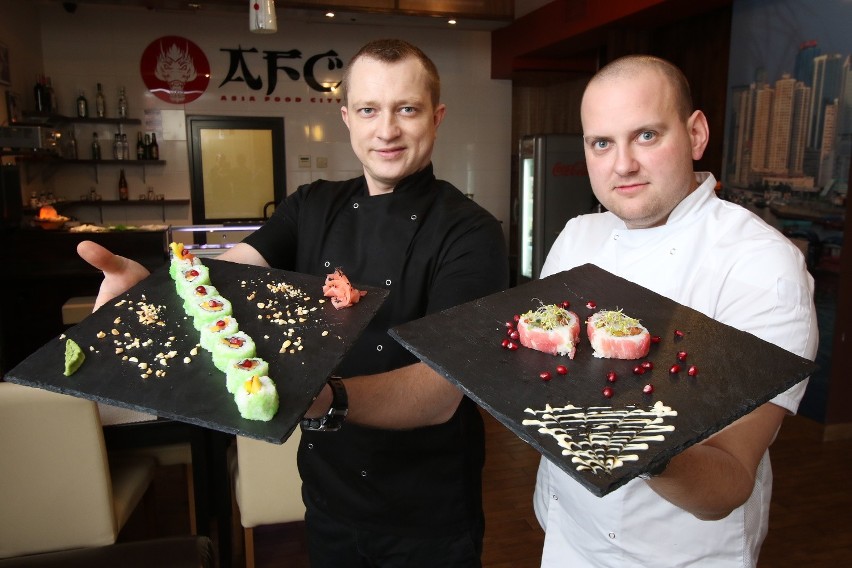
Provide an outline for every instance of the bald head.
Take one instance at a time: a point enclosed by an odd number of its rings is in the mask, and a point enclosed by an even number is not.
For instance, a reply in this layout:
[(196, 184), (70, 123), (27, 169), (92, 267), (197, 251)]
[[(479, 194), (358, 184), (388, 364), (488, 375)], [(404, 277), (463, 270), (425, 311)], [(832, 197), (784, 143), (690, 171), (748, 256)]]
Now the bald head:
[(630, 55), (614, 60), (599, 70), (590, 81), (588, 87), (596, 83), (616, 78), (620, 79), (633, 77), (651, 72), (658, 72), (670, 86), (677, 112), (680, 117), (685, 120), (691, 115), (694, 109), (689, 84), (686, 78), (679, 68), (664, 59), (647, 55)]

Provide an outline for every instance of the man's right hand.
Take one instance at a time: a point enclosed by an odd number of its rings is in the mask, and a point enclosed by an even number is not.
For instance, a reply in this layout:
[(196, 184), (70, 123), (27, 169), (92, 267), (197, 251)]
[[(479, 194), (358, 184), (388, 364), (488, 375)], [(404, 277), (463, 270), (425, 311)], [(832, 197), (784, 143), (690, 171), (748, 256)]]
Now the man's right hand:
[(149, 271), (137, 262), (114, 254), (107, 249), (92, 241), (81, 241), (76, 248), (80, 257), (94, 267), (103, 272), (104, 278), (101, 284), (97, 298), (94, 305), (94, 310), (150, 275)]

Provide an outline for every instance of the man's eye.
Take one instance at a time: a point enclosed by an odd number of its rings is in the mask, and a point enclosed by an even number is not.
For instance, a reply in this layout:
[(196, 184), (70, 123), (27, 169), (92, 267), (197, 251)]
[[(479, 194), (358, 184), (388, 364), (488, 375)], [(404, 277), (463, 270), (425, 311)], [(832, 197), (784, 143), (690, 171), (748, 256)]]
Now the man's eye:
[(358, 110), (360, 114), (365, 116), (369, 116), (375, 112), (375, 109), (371, 108), (362, 108)]
[(405, 106), (400, 109), (400, 111), (404, 114), (412, 114), (416, 112), (416, 108), (412, 106)]
[(652, 131), (645, 131), (641, 133), (640, 132), (639, 139), (642, 141), (648, 141), (652, 140), (656, 137), (656, 133)]
[(605, 140), (597, 140), (592, 143), (592, 147), (597, 150), (602, 150), (606, 149), (609, 145), (609, 141)]

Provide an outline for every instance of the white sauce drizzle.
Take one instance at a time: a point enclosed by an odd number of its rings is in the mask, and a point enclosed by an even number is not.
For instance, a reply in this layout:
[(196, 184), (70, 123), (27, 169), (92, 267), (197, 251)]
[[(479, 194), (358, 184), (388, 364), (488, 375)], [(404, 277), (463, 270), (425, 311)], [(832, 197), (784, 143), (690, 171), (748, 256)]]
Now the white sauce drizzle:
[(562, 455), (569, 456), (578, 471), (588, 470), (596, 474), (601, 472), (608, 473), (630, 461), (638, 461), (638, 454), (630, 453), (649, 449), (648, 442), (662, 442), (665, 438), (665, 433), (674, 431), (674, 426), (665, 424), (664, 417), (677, 416), (677, 412), (659, 401), (647, 410), (631, 405), (619, 410), (603, 406), (584, 409), (569, 404), (560, 408), (553, 408), (548, 403), (542, 411), (526, 408), (525, 412), (539, 418), (522, 420), (524, 426), (537, 426), (540, 433), (553, 436), (562, 449)]

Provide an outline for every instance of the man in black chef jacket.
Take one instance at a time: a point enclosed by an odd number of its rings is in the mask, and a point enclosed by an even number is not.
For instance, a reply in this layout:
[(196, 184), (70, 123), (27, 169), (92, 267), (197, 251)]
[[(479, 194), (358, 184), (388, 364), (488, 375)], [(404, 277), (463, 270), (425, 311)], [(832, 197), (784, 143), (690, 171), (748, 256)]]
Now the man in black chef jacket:
[[(471, 400), (395, 342), (386, 332), (390, 327), (502, 290), (509, 284), (507, 256), (500, 223), (449, 183), (435, 179), (430, 156), (446, 107), (440, 103), (440, 80), (434, 64), (417, 48), (399, 39), (368, 42), (351, 60), (344, 74), (342, 118), (350, 133), (352, 148), (363, 165), (364, 176), (343, 182), (315, 181), (287, 197), (264, 226), (222, 255), (221, 259), (324, 276), (339, 266), (351, 281), (388, 289), (387, 300), (336, 372), (343, 380), (331, 378), (306, 414), (299, 454), (311, 563), (315, 567), (422, 567), (479, 566), (484, 524), (481, 502), (481, 472), (484, 460), (484, 435), (481, 417)], [(80, 244), (80, 255), (105, 273), (97, 306), (148, 274), (134, 262), (113, 255), (91, 242)]]

